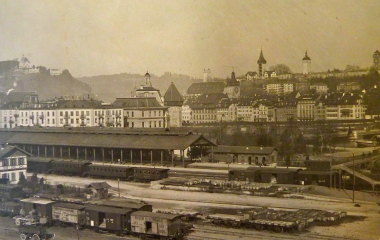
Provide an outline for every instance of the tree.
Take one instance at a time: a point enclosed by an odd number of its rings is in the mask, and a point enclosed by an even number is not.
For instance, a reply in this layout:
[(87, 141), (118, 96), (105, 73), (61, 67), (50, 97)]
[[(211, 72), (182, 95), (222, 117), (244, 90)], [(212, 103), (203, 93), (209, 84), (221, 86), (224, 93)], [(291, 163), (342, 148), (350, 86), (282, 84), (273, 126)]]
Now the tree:
[(21, 172), (21, 176), (20, 174), (18, 185), (24, 186), (23, 187), (27, 185), (27, 180), (23, 172)]
[(291, 73), (291, 68), (284, 64), (278, 64), (274, 66), (271, 66), (269, 69), (269, 70), (274, 71), (278, 74), (284, 74)]

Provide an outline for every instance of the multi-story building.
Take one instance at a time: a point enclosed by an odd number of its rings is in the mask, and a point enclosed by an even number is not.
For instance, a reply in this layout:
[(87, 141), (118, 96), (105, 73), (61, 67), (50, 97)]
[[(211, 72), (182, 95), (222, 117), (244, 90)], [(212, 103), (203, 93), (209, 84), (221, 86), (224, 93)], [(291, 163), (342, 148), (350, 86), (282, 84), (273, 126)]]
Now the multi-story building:
[(153, 87), (152, 86), (150, 79), (150, 74), (147, 72), (145, 75), (145, 84), (140, 86), (140, 88), (135, 90), (135, 96), (131, 96), (133, 97), (144, 98), (152, 97), (156, 98), (157, 102), (161, 104), (162, 107), (164, 104), (164, 102), (159, 90)]
[(122, 112), (124, 127), (137, 128), (164, 128), (168, 127), (167, 124), (168, 115), (167, 112), (167, 107), (163, 107), (154, 97), (143, 98), (139, 98), (118, 98), (113, 102), (112, 106), (116, 109), (122, 109)]
[(310, 89), (314, 89), (316, 93), (321, 94), (326, 94), (328, 90), (328, 88), (326, 84), (322, 83), (317, 83), (312, 85), (311, 84)]
[(275, 82), (270, 82), (263, 85), (263, 89), (269, 94), (276, 95), (280, 95), (290, 93), (294, 91), (294, 85), (292, 82), (282, 81), (273, 81)]
[(350, 92), (354, 91), (361, 90), (361, 87), (359, 83), (355, 82), (344, 82), (340, 83), (337, 87), (337, 91), (340, 92)]
[(0, 178), (4, 179), (8, 179), (11, 184), (16, 184), (19, 180), (23, 174), (26, 178), (27, 166), (27, 158), (31, 155), (15, 146), (1, 145), (0, 148)]
[(214, 123), (218, 121), (217, 116), (217, 107), (220, 102), (224, 99), (228, 99), (227, 95), (222, 93), (210, 93), (208, 94), (203, 94), (192, 101), (189, 104), (191, 111), (192, 114), (190, 122), (193, 123), (197, 124), (210, 123)]
[(314, 121), (315, 119), (315, 110), (316, 100), (314, 96), (308, 95), (304, 95), (298, 99), (297, 108), (297, 120), (302, 121)]
[(277, 73), (274, 71), (265, 71), (264, 74), (264, 78), (277, 78)]

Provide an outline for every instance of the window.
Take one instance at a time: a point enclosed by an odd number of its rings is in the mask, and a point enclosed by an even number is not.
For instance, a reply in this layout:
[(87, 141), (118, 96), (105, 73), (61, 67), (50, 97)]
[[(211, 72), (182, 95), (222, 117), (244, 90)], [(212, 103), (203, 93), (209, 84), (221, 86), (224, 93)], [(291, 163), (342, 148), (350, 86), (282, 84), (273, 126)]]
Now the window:
[(90, 115), (88, 110), (87, 112), (86, 110), (86, 115), (89, 116)]
[(60, 116), (63, 116), (63, 112), (61, 110), (60, 112)]
[(19, 158), (18, 161), (18, 165), (24, 165), (24, 158)]
[(16, 166), (17, 164), (17, 159), (12, 158), (11, 160), (10, 158), (10, 166)]
[(70, 111), (70, 116), (74, 116), (74, 111)]
[(142, 124), (142, 128), (144, 128), (145, 123), (143, 121)]
[(142, 111), (142, 117), (144, 117), (144, 111)]
[(55, 119), (52, 119), (52, 124), (55, 124)]

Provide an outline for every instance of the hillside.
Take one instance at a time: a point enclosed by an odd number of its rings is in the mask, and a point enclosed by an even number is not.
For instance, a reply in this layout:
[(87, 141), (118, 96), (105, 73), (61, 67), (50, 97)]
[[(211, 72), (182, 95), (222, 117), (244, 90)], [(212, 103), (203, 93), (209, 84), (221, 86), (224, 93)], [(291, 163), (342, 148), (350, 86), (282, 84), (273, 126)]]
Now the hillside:
[[(112, 101), (119, 97), (131, 97), (131, 92), (135, 86), (139, 87), (140, 85), (144, 83), (144, 75), (125, 73), (119, 73), (121, 74), (108, 75), (104, 75), (88, 77), (82, 77), (77, 79), (89, 85), (93, 91), (93, 94), (99, 99), (105, 101)], [(160, 91), (163, 96), (169, 86), (171, 82), (173, 82), (182, 95), (184, 94), (189, 86), (193, 83), (203, 81), (200, 79), (196, 79), (186, 75), (169, 73), (167, 72), (161, 76), (157, 76), (151, 73), (151, 82), (154, 87), (160, 90)]]
[(77, 96), (81, 95), (86, 96), (92, 92), (92, 91), (89, 85), (78, 80), (71, 75), (68, 70), (64, 70), (62, 74), (58, 76), (52, 76), (46, 73), (42, 73), (20, 74), (18, 77), (17, 86), (14, 86), (15, 77), (11, 75), (12, 74), (3, 76), (0, 80), (1, 91), (6, 91), (12, 88), (16, 91), (35, 92), (39, 95), (40, 100), (44, 100), (62, 96)]

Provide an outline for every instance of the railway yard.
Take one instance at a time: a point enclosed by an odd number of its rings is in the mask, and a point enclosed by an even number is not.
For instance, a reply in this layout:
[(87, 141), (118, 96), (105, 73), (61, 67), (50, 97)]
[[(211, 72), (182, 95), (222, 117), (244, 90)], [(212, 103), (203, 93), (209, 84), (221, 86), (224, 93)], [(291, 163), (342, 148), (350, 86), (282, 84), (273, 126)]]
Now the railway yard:
[[(166, 209), (177, 210), (181, 212), (196, 212), (204, 216), (215, 216), (242, 213), (256, 209), (265, 209), (270, 212), (277, 211), (295, 211), (299, 209), (314, 209), (320, 211), (324, 211), (340, 213), (347, 213), (347, 216), (332, 222), (316, 221), (301, 231), (282, 229), (278, 234), (273, 228), (260, 231), (243, 227), (222, 226), (221, 224), (212, 224), (210, 218), (203, 217), (202, 222), (194, 222), (194, 227), (192, 232), (185, 237), (190, 240), (205, 239), (232, 239), (265, 239), (313, 239), (317, 240), (328, 239), (332, 240), (339, 239), (347, 240), (364, 239), (379, 239), (378, 227), (380, 223), (379, 207), (376, 203), (360, 202), (361, 207), (356, 207), (348, 200), (314, 196), (305, 199), (289, 198), (278, 198), (259, 196), (251, 196), (219, 193), (195, 192), (155, 189), (154, 184), (118, 181), (114, 180), (106, 180), (111, 186), (110, 192), (116, 197), (120, 194), (121, 199), (144, 201), (153, 205), (153, 210)], [(63, 228), (53, 227), (48, 230), (56, 235), (56, 239), (78, 239), (78, 234), (80, 239), (121, 239), (115, 235), (99, 234), (86, 230), (77, 231), (73, 228)], [(41, 173), (40, 177), (44, 177), (48, 183), (53, 184), (64, 183), (68, 185), (82, 186), (97, 180), (89, 178), (62, 176)], [(0, 239), (16, 239), (14, 222), (7, 218), (0, 218), (5, 227)], [(122, 239), (135, 239), (132, 237), (125, 237)]]

